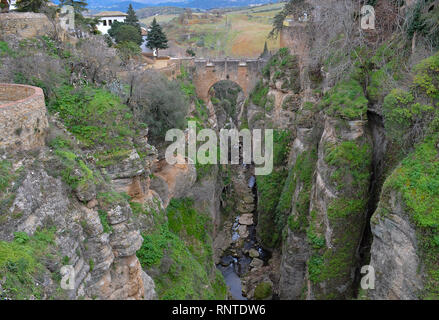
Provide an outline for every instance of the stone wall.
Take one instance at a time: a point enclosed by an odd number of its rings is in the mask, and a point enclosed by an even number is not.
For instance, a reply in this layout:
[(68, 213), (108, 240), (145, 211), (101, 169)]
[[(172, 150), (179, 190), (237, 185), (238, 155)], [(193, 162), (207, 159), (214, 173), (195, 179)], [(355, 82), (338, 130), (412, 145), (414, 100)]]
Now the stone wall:
[(235, 60), (215, 60), (211, 61), (203, 60), (195, 60), (195, 69), (194, 82), (198, 96), (205, 101), (207, 101), (209, 95), (209, 91), (212, 86), (219, 81), (224, 80), (229, 80), (235, 82), (242, 88), (245, 95), (248, 95), (256, 84), (259, 78), (263, 61), (259, 60), (249, 60), (245, 61)]
[(15, 12), (6, 13), (0, 14), (0, 40), (6, 40), (11, 37), (14, 37), (20, 39), (27, 38), (31, 38), (37, 36), (47, 35), (49, 33), (53, 30), (53, 26), (45, 15), (41, 13), (33, 13), (27, 12), (23, 13)]
[(0, 84), (0, 149), (17, 150), (27, 150), (43, 146), (45, 142), (45, 136), (48, 129), (48, 124), (44, 96), (43, 92), (41, 88), (23, 85), (9, 84)]

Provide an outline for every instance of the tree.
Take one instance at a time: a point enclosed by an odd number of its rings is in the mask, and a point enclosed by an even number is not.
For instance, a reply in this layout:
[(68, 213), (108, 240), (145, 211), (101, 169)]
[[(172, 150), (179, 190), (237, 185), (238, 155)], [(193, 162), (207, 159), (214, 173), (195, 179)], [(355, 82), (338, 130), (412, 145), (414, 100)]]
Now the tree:
[(298, 12), (302, 12), (304, 8), (308, 8), (310, 6), (303, 0), (289, 0), (285, 5), (283, 9), (278, 13), (277, 13), (273, 19), (273, 28), (269, 34), (270, 39), (271, 38), (276, 38), (281, 30), (283, 29), (283, 24), (286, 17), (293, 14), (297, 14)]
[(47, 4), (48, 0), (18, 0), (16, 4), (17, 6), (17, 10), (21, 12), (40, 12), (41, 9)]
[(264, 59), (268, 59), (270, 56), (270, 51), (269, 53), (267, 42), (265, 42), (263, 51), (261, 55), (260, 54), (260, 58)]
[(130, 59), (136, 56), (140, 56), (142, 51), (140, 47), (135, 43), (131, 41), (123, 41), (125, 42), (121, 42), (116, 45), (116, 48), (120, 57), (124, 64), (127, 64)]
[(138, 29), (135, 27), (131, 25), (124, 23), (116, 21), (114, 21), (111, 28), (109, 29), (108, 34), (113, 38), (114, 38), (116, 43), (122, 43), (120, 42), (130, 41), (135, 43), (140, 46), (142, 44), (143, 40), (142, 36)]
[(120, 60), (115, 49), (113, 48), (109, 48), (103, 36), (90, 36), (77, 44), (74, 52), (76, 59), (72, 59), (71, 64), (72, 77), (76, 78), (69, 81), (72, 83), (82, 82), (82, 79), (86, 79), (92, 83), (96, 84), (100, 84), (104, 82), (109, 83), (115, 80), (115, 76), (119, 70)]
[(8, 12), (9, 10), (9, 0), (0, 0), (0, 12)]
[(189, 48), (186, 50), (186, 54), (192, 57), (196, 56), (196, 55), (195, 51), (191, 48)]
[(161, 140), (168, 130), (174, 128), (183, 128), (186, 124), (186, 116), (189, 108), (189, 104), (181, 89), (181, 84), (176, 81), (170, 81), (162, 74), (154, 70), (143, 71), (131, 82), (132, 92), (132, 96), (130, 100), (130, 105), (134, 111), (135, 118), (140, 121), (148, 125), (149, 130), (152, 140), (157, 139)]
[(165, 34), (162, 30), (161, 26), (157, 23), (156, 19), (154, 18), (149, 32), (148, 33), (147, 43), (147, 47), (152, 50), (156, 49), (157, 51), (157, 56), (158, 54), (158, 50), (160, 49), (164, 49), (168, 48), (168, 40)]
[(87, 11), (88, 10), (87, 7), (88, 5), (86, 1), (76, 0), (60, 0), (60, 7), (64, 5), (69, 5), (73, 7), (76, 13), (82, 14), (83, 11)]
[(133, 8), (130, 2), (127, 13), (128, 15), (125, 20), (124, 23), (135, 27), (139, 29), (140, 31), (140, 26), (139, 21)]

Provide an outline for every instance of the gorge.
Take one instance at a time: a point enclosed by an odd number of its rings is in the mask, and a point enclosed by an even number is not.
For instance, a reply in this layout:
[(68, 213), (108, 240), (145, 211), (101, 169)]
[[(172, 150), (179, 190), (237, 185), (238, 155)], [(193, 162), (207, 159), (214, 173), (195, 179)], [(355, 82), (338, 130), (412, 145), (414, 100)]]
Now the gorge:
[[(280, 37), (281, 50), (263, 53), (259, 59), (180, 59), (169, 73), (144, 68), (138, 60), (121, 61), (117, 48), (109, 46), (100, 34), (81, 39), (56, 38), (40, 28), (21, 30), (22, 22), (13, 22), (18, 13), (0, 15), (0, 24), (9, 30), (0, 36), (0, 270), (0, 299), (99, 299), (230, 300), (439, 299), (439, 104), (438, 1), (362, 1), (373, 4), (377, 18), (375, 30), (361, 30), (358, 1), (291, 0), (273, 20), (273, 35)], [(273, 172), (258, 176), (256, 163), (243, 164), (242, 143), (234, 146), (239, 152), (240, 164), (204, 164), (187, 160), (187, 151), (174, 155), (184, 161), (170, 164), (164, 155), (171, 142), (164, 139), (168, 129), (179, 129), (188, 137), (187, 125), (190, 120), (198, 131), (209, 128), (219, 135), (220, 129), (273, 129)], [(374, 289), (361, 287), (363, 266), (371, 266), (375, 277)], [(62, 267), (71, 266), (74, 285), (67, 289), (61, 287)], [(27, 19), (32, 20), (32, 13), (25, 13)]]

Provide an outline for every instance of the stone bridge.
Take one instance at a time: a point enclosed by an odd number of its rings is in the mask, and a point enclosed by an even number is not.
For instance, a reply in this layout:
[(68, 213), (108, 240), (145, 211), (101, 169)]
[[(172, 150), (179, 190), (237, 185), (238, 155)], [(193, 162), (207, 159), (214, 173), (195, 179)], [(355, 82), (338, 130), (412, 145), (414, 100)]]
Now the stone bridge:
[(261, 70), (263, 66), (263, 60), (261, 59), (248, 60), (228, 59), (209, 60), (201, 59), (194, 60), (195, 70), (193, 79), (198, 97), (206, 101), (208, 100), (211, 87), (216, 83), (223, 80), (233, 81), (241, 87), (247, 97), (260, 78)]

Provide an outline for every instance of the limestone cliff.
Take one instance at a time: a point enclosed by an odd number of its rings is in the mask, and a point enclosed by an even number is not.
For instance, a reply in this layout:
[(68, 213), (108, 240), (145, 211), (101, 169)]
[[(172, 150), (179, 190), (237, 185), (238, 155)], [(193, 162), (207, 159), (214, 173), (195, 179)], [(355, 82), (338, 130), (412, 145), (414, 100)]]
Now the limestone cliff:
[[(325, 4), (306, 0), (289, 13), (296, 19), (281, 31), (281, 41), (285, 46), (269, 60), (246, 108), (247, 121), (251, 128), (265, 127), (275, 129), (275, 142), (281, 150), (275, 151), (275, 171), (268, 177), (258, 177), (258, 236), (264, 245), (281, 255), (280, 265), (273, 265), (280, 275), (274, 288), (281, 299), (349, 299), (357, 296), (361, 276), (360, 270), (363, 265), (372, 265), (376, 273), (375, 289), (368, 290), (367, 298), (376, 299), (411, 299), (436, 297), (437, 283), (434, 272), (436, 246), (434, 241), (436, 208), (430, 199), (430, 192), (422, 189), (418, 180), (404, 180), (407, 174), (415, 174), (416, 168), (432, 186), (435, 179), (419, 155), (436, 143), (434, 119), (437, 83), (436, 54), (425, 60), (404, 74), (399, 68), (401, 64), (432, 55), (420, 48), (411, 53), (402, 50), (405, 40), (383, 37), (378, 49), (369, 43), (377, 38), (372, 34), (367, 34), (361, 53), (355, 46), (334, 48), (331, 41), (337, 42), (338, 22), (351, 20), (348, 13), (353, 7), (345, 7), (346, 15), (339, 15), (330, 40), (325, 32), (328, 21), (324, 18), (342, 3)], [(361, 61), (353, 59), (350, 66), (347, 57), (333, 62), (333, 55), (344, 50), (354, 50)], [(437, 150), (430, 149), (428, 154), (433, 168), (437, 159)], [(398, 88), (415, 78), (408, 92)], [(392, 25), (378, 25), (384, 36)], [(376, 10), (387, 10), (391, 4), (380, 3)], [(352, 30), (351, 43), (358, 41), (356, 31)], [(421, 147), (415, 147), (424, 139), (432, 139)], [(340, 68), (345, 68), (346, 75), (338, 74)], [(307, 20), (302, 18), (303, 10), (308, 12)], [(323, 45), (329, 49), (326, 53), (320, 51)], [(411, 11), (409, 3), (403, 10)]]

